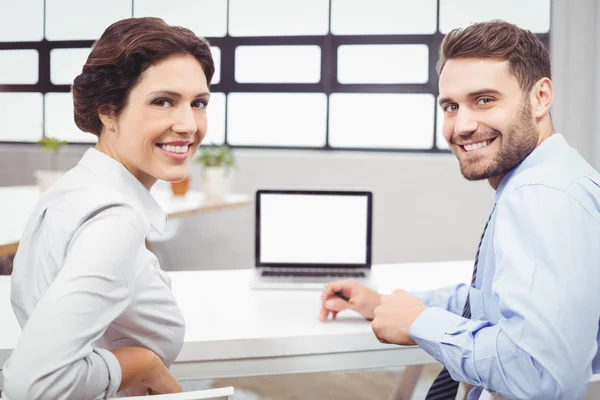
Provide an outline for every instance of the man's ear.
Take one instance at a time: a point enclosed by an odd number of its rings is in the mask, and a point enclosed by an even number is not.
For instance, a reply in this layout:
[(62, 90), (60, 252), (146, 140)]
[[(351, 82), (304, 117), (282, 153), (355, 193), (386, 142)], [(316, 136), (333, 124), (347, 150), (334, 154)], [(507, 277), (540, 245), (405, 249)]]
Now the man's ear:
[(550, 79), (545, 77), (541, 79), (536, 83), (532, 89), (531, 97), (533, 109), (532, 110), (533, 114), (536, 119), (539, 119), (548, 114), (553, 100), (553, 85)]

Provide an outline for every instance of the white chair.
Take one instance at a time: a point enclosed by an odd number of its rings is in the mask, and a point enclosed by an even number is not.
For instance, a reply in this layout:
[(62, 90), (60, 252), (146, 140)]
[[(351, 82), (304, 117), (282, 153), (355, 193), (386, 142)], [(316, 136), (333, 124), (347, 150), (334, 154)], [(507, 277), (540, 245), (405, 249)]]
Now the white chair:
[(112, 398), (108, 400), (120, 400), (124, 399), (135, 400), (199, 400), (224, 399), (230, 400), (234, 393), (234, 387), (225, 387), (221, 388), (187, 392), (149, 396), (135, 396), (120, 398)]

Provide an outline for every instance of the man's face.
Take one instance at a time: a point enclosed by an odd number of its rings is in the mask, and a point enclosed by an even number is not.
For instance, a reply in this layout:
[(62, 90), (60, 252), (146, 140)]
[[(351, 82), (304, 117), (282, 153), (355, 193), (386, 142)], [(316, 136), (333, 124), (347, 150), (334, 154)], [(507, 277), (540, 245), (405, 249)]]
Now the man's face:
[(443, 69), (439, 79), (440, 103), (444, 117), (442, 132), (451, 149), (459, 160), (461, 172), (466, 179), (473, 180), (500, 178), (524, 159), (536, 147), (539, 135), (532, 112), (529, 94), (523, 92), (516, 78), (510, 74), (508, 61), (491, 59), (466, 58), (448, 60)]

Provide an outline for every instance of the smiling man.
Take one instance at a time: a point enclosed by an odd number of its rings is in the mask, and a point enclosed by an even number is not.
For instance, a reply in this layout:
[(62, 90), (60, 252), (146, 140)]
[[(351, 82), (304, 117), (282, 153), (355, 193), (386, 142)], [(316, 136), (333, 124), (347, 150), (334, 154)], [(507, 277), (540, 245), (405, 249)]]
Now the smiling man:
[[(414, 295), (398, 289), (391, 296), (381, 296), (353, 281), (333, 282), (323, 293), (321, 319), (349, 307), (372, 319), (372, 329), (380, 341), (403, 345), (417, 344), (445, 366), (430, 389), (426, 399), (455, 399), (459, 381), (473, 385), (468, 399), (478, 399), (483, 387), (507, 399), (582, 399), (591, 374), (600, 372), (599, 337), (600, 303), (600, 175), (555, 131), (549, 110), (554, 95), (547, 49), (532, 33), (502, 21), (493, 21), (450, 32), (444, 39), (440, 52), (439, 73), (440, 105), (444, 114), (443, 134), (459, 161), (461, 173), (468, 180), (487, 180), (495, 191), (495, 203), (476, 252), (472, 283)], [(342, 292), (351, 302), (336, 299), (335, 292)]]

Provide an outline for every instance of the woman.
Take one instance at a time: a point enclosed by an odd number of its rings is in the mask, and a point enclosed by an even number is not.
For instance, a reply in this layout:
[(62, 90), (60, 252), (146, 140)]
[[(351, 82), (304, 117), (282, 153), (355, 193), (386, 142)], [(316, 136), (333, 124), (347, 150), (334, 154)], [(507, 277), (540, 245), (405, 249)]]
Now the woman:
[(184, 320), (171, 292), (169, 278), (159, 267), (157, 258), (145, 248), (145, 237), (151, 230), (162, 231), (167, 216), (148, 191), (157, 180), (180, 181), (186, 176), (188, 164), (207, 131), (206, 107), (210, 96), (208, 86), (215, 70), (209, 45), (185, 28), (169, 26), (155, 17), (119, 21), (110, 26), (94, 46), (81, 74), (76, 78), (72, 87), (75, 122), (80, 129), (98, 136), (97, 147), (88, 150), (79, 163), (43, 195), (28, 223), (14, 263), (11, 300), (23, 333), (4, 369), (5, 396), (11, 400), (30, 399), (104, 399), (119, 393), (131, 395), (178, 392), (182, 389), (167, 369), (179, 353), (184, 337)]

